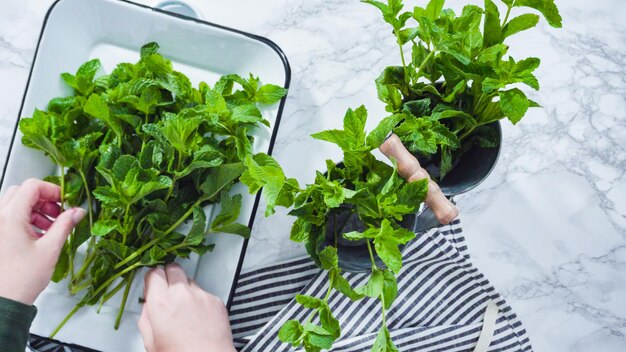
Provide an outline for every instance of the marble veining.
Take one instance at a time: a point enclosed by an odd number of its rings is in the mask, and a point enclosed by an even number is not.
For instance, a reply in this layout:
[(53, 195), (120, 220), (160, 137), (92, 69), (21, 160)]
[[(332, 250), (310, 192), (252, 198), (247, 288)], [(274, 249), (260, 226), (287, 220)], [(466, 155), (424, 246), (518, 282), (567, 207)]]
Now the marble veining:
[[(626, 351), (626, 206), (626, 24), (623, 20), (626, 3), (620, 0), (557, 0), (564, 19), (564, 29), (555, 30), (543, 24), (509, 42), (513, 57), (539, 56), (543, 63), (537, 73), (543, 90), (529, 94), (545, 108), (533, 110), (517, 127), (504, 122), (504, 141), (502, 155), (494, 172), (479, 188), (457, 198), (470, 253), (475, 263), (508, 300), (524, 322), (537, 351)], [(340, 160), (340, 153), (331, 145), (311, 139), (308, 135), (323, 129), (339, 127), (346, 108), (365, 104), (370, 112), (370, 129), (384, 114), (384, 107), (377, 100), (373, 81), (385, 66), (399, 63), (397, 49), (388, 29), (375, 10), (354, 0), (279, 0), (226, 2), (214, 0), (189, 0), (207, 20), (269, 37), (286, 52), (293, 70), (291, 87), (274, 153), (289, 175), (304, 183), (313, 180), (315, 169), (323, 168), (325, 159)], [(52, 0), (4, 0), (0, 12), (0, 163), (4, 163), (43, 18)], [(293, 219), (280, 210), (274, 217), (266, 218), (259, 211), (244, 266), (251, 267), (303, 254), (302, 248), (286, 240)], [(457, 11), (464, 1), (454, 0), (446, 3)], [(158, 1), (142, 0), (144, 4), (153, 5)], [(425, 3), (421, 0), (409, 4)]]

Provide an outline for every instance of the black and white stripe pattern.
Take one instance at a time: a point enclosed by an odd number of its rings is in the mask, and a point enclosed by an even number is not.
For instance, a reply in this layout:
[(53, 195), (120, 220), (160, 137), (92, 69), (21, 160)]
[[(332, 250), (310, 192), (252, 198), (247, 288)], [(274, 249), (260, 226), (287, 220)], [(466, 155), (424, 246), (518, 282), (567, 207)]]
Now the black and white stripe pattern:
[[(470, 262), (459, 220), (450, 225), (419, 234), (404, 250), (404, 266), (398, 276), (399, 295), (386, 316), (393, 340), (400, 351), (422, 351), (426, 352), (445, 351), (473, 351), (480, 336), (485, 309), (490, 301), (495, 302), (499, 309), (492, 340), (488, 351), (532, 351), (525, 329), (504, 300)], [(297, 304), (293, 299), (297, 293), (322, 297), (328, 288), (326, 274), (315, 267), (309, 258), (300, 258), (283, 262), (264, 268), (243, 273), (240, 277), (231, 309), (231, 322), (236, 345), (242, 352), (293, 351), (291, 347), (280, 342), (276, 336), (283, 323), (290, 319), (304, 320), (311, 313)], [(367, 299), (354, 303), (339, 293), (333, 292), (328, 300), (342, 327), (342, 337), (333, 345), (333, 351), (350, 352), (369, 351), (380, 326), (380, 307), (377, 300)], [(345, 277), (354, 288), (367, 282), (368, 275), (345, 273)]]
[(27, 352), (98, 352), (95, 350), (91, 349), (81, 346), (73, 344), (69, 344), (65, 343), (55, 340), (48, 339), (48, 338), (32, 334), (31, 333), (26, 351)]

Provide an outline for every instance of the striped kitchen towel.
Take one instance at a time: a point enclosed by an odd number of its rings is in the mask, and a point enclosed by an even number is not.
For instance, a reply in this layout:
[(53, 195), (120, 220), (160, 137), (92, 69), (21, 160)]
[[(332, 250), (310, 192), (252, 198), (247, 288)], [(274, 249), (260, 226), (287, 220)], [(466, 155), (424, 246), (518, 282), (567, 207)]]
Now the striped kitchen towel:
[[(512, 310), (486, 279), (471, 263), (459, 221), (420, 234), (403, 249), (404, 266), (398, 276), (399, 295), (387, 314), (387, 322), (394, 342), (400, 351), (446, 352), (461, 351), (473, 352), (482, 351), (533, 351), (525, 329)], [(284, 322), (291, 319), (304, 320), (310, 313), (295, 302), (295, 295), (299, 293), (322, 298), (328, 288), (326, 273), (320, 271), (307, 256), (241, 273), (231, 309), (231, 323), (236, 346), (241, 352), (293, 351), (292, 347), (279, 341), (277, 333)], [(334, 343), (332, 351), (351, 352), (370, 351), (381, 323), (379, 302), (368, 298), (355, 302), (334, 291), (329, 300), (329, 304), (342, 326), (342, 336)], [(343, 273), (353, 288), (364, 284), (370, 275), (366, 274)]]

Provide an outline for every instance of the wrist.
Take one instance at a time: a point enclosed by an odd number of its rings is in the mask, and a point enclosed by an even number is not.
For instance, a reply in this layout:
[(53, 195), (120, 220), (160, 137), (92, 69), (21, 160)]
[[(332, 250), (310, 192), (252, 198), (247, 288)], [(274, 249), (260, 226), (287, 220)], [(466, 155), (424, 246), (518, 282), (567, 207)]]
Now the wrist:
[(23, 291), (25, 290), (15, 289), (14, 287), (7, 289), (7, 286), (11, 286), (3, 284), (0, 288), (0, 297), (15, 301), (32, 307), (37, 296), (28, 293)]

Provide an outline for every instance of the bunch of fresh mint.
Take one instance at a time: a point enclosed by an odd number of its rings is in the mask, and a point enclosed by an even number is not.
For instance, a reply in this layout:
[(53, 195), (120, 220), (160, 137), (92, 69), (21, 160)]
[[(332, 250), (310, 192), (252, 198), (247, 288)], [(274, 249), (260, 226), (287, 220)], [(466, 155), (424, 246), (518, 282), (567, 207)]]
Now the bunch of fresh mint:
[[(230, 196), (229, 191), (245, 170), (243, 161), (252, 156), (252, 131), (261, 124), (269, 126), (256, 105), (277, 103), (286, 93), (286, 89), (273, 85), (261, 85), (259, 79), (251, 75), (247, 80), (233, 74), (224, 76), (212, 87), (203, 82), (195, 89), (184, 74), (173, 70), (171, 62), (160, 55), (156, 42), (141, 47), (141, 60), (135, 64), (121, 63), (109, 74), (95, 78), (101, 63), (97, 60), (89, 61), (80, 67), (75, 75), (64, 73), (62, 79), (74, 89), (75, 95), (51, 100), (46, 111), (36, 110), (31, 118), (23, 118), (19, 124), (24, 145), (44, 151), (61, 169), (60, 176), (51, 176), (46, 179), (61, 185), (63, 205), (80, 206), (86, 203), (88, 220), (81, 222), (64, 246), (52, 280), (59, 281), (69, 276), (69, 289), (72, 294), (83, 292), (82, 298), (75, 308), (52, 334), (56, 333), (75, 312), (85, 305), (104, 304), (120, 290), (125, 289), (115, 328), (119, 325), (136, 269), (172, 261), (176, 257), (188, 257), (193, 252), (202, 255), (214, 247), (204, 241), (207, 233), (232, 233), (247, 237), (251, 231), (237, 222), (242, 202), (241, 195)], [(203, 207), (213, 203), (220, 203), (221, 211), (208, 225)], [(179, 226), (192, 216), (194, 221), (188, 233), (178, 233)], [(77, 249), (86, 244), (86, 255), (75, 269)]]
[[(343, 120), (343, 130), (329, 130), (314, 134), (314, 138), (334, 143), (342, 149), (344, 157), (343, 163), (338, 164), (328, 159), (326, 173), (317, 172), (315, 182), (301, 190), (296, 180), (286, 178), (277, 162), (265, 154), (245, 158), (246, 170), (240, 179), (254, 193), (261, 187), (268, 206), (267, 214), (271, 214), (276, 205), (293, 208), (289, 214), (298, 218), (293, 225), (290, 237), (292, 241), (302, 243), (318, 266), (327, 272), (329, 286), (324, 298), (298, 295), (295, 300), (305, 308), (313, 310), (305, 322), (291, 320), (285, 323), (279, 332), (279, 339), (296, 347), (303, 346), (309, 352), (330, 349), (333, 343), (341, 334), (340, 325), (327, 303), (333, 289), (356, 301), (367, 297), (381, 301), (382, 326), (374, 345), (374, 350), (395, 350), (385, 323), (385, 311), (390, 308), (397, 294), (396, 275), (402, 267), (402, 257), (399, 247), (414, 238), (415, 234), (401, 225), (403, 218), (416, 212), (427, 193), (427, 179), (408, 183), (397, 174), (396, 168), (376, 159), (372, 153), (382, 142), (392, 128), (383, 123), (367, 135), (365, 129), (367, 114), (366, 108), (362, 106), (355, 110), (349, 109)], [(372, 266), (371, 275), (367, 283), (354, 289), (341, 274), (338, 259), (340, 237), (344, 240), (363, 242), (369, 252)], [(331, 219), (335, 211), (351, 212), (357, 215), (365, 230), (361, 232), (345, 230), (345, 223), (341, 225)], [(326, 245), (328, 232), (333, 234), (334, 245)], [(375, 255), (383, 261), (384, 267), (378, 267)], [(316, 317), (320, 324), (314, 324)]]
[[(391, 25), (399, 50), (402, 66), (386, 67), (376, 82), (379, 99), (385, 103), (387, 111), (393, 113), (388, 123), (398, 124), (394, 131), (402, 140), (409, 150), (427, 159), (435, 159), (440, 168), (440, 180), (452, 169), (455, 161), (475, 143), (483, 147), (495, 147), (497, 138), (496, 131), (487, 125), (506, 117), (514, 124), (520, 121), (530, 107), (540, 107), (537, 103), (527, 98), (526, 94), (515, 85), (521, 83), (538, 91), (540, 85), (533, 73), (539, 66), (541, 60), (533, 57), (517, 61), (507, 54), (509, 46), (504, 43), (509, 37), (535, 26), (539, 20), (539, 15), (524, 13), (513, 18), (514, 8), (530, 8), (539, 11), (552, 27), (561, 27), (562, 20), (553, 0), (502, 0), (505, 16), (501, 18), (499, 7), (491, 0), (484, 0), (484, 7), (466, 5), (459, 16), (450, 9), (443, 9), (445, 0), (431, 0), (425, 8), (417, 6), (411, 11), (403, 11), (404, 6), (402, 0), (388, 0), (386, 4), (372, 0), (362, 0), (380, 9), (385, 21)], [(407, 59), (404, 51), (407, 46), (411, 46), (411, 56)]]

